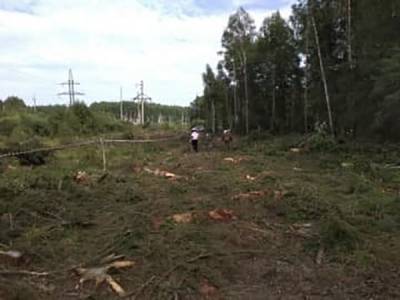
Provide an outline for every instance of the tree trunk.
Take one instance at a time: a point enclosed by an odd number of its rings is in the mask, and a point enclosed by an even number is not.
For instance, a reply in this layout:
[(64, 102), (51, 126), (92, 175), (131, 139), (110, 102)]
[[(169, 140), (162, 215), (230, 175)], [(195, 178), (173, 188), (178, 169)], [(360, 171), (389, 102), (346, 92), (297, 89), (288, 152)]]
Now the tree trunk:
[(322, 58), (321, 50), (319, 40), (318, 32), (314, 16), (312, 14), (311, 19), (314, 31), (315, 40), (317, 48), (318, 55), (320, 67), (321, 76), (324, 88), (326, 104), (327, 106), (328, 115), (329, 123), (330, 130), (332, 135), (334, 135), (334, 128), (332, 114), (330, 102), (330, 100), (328, 88), (326, 77), (325, 70)]
[(239, 54), (240, 66), (240, 68), (242, 79), (242, 86), (243, 84), (242, 90), (244, 93), (243, 97), (238, 98), (238, 109), (240, 117), (239, 121), (241, 133), (245, 132), (246, 114), (245, 107), (246, 109), (246, 93), (245, 89), (246, 89), (245, 71), (245, 67), (244, 54), (243, 56), (244, 51), (241, 46)]
[(292, 92), (291, 103), (291, 108), (290, 117), (291, 115), (290, 121), (291, 119), (290, 126), (290, 130), (291, 132), (295, 130), (295, 112), (296, 100), (296, 96), (297, 96), (295, 91)]
[(245, 113), (245, 130), (246, 136), (249, 132), (249, 106), (248, 87), (247, 68), (247, 57), (245, 52), (243, 50), (243, 58), (244, 76), (244, 81), (245, 99), (245, 105), (244, 109)]
[(352, 69), (353, 69), (352, 50), (352, 11), (351, 7), (352, 5), (351, 0), (347, 0), (347, 34), (348, 54), (348, 62), (351, 70)]
[(271, 112), (272, 114), (271, 116), (270, 131), (273, 132), (275, 128), (275, 124), (276, 106), (276, 99), (275, 74), (275, 67), (273, 67), (272, 78), (272, 108)]
[(227, 124), (230, 130), (231, 128), (232, 130), (232, 120), (231, 111), (231, 107), (229, 103), (229, 89), (230, 88), (226, 87), (225, 92), (225, 98), (226, 114), (226, 118)]
[(305, 53), (306, 51), (305, 68), (305, 77), (304, 98), (304, 127), (305, 135), (306, 133), (307, 135), (309, 126), (308, 121), (308, 110), (309, 102), (308, 98), (309, 84), (309, 72), (310, 68), (309, 63), (310, 48), (309, 44), (310, 44), (309, 38), (310, 28), (310, 20), (309, 7), (307, 2), (307, 15), (306, 36), (306, 43), (305, 48), (306, 46)]
[(236, 130), (237, 130), (239, 121), (238, 112), (238, 107), (237, 88), (237, 84), (236, 65), (234, 59), (233, 61), (233, 65), (234, 83), (233, 88), (234, 106), (234, 125)]
[(215, 134), (216, 130), (216, 113), (214, 99), (212, 99), (211, 102), (211, 112), (212, 118), (211, 123), (212, 129), (212, 133)]

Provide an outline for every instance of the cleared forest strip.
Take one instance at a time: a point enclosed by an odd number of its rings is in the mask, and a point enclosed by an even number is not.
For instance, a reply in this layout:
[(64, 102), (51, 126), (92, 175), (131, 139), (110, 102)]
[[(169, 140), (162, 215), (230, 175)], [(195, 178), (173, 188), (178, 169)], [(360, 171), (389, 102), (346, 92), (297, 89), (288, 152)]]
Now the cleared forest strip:
[(77, 143), (62, 145), (51, 147), (46, 147), (40, 148), (21, 151), (17, 151), (5, 153), (0, 155), (0, 159), (22, 155), (44, 152), (56, 151), (69, 149), (82, 147), (85, 146), (104, 143), (105, 144), (126, 144), (149, 143), (155, 143), (176, 140), (182, 139), (182, 135), (179, 136), (176, 136), (163, 138), (151, 139), (124, 140), (120, 139), (105, 139), (91, 140)]

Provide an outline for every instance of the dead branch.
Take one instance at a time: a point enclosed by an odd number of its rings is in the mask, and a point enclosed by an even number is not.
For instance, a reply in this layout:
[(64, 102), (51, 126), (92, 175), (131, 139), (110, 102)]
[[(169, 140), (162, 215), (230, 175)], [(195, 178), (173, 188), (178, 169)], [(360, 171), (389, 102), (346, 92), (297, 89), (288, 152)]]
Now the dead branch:
[(9, 275), (11, 276), (15, 275), (28, 276), (41, 277), (45, 277), (50, 275), (50, 273), (46, 272), (40, 272), (21, 270), (0, 270), (0, 275), (4, 275), (5, 276)]
[(100, 264), (108, 264), (118, 260), (124, 259), (126, 257), (123, 255), (116, 255), (113, 253), (109, 255), (100, 260)]
[[(118, 260), (104, 266), (87, 268), (78, 267), (73, 270), (81, 277), (79, 283), (76, 287), (76, 289), (80, 289), (86, 281), (95, 281), (96, 287), (104, 282), (108, 284), (111, 288), (118, 296), (122, 297), (126, 295), (126, 293), (119, 283), (114, 280), (107, 272), (111, 269), (118, 269), (131, 267), (135, 265), (135, 261), (123, 260)], [(118, 256), (113, 255), (108, 257), (108, 259), (114, 260), (114, 258)]]

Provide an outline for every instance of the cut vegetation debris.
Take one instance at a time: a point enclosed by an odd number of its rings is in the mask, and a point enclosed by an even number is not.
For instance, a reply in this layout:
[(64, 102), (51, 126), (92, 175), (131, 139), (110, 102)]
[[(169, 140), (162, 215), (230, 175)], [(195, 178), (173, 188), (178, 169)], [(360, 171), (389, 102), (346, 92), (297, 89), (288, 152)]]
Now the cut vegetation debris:
[(78, 171), (73, 177), (74, 181), (79, 184), (88, 184), (90, 180), (90, 178), (88, 174), (84, 171)]
[(80, 277), (79, 283), (76, 287), (77, 290), (82, 290), (83, 286), (86, 281), (94, 281), (96, 288), (103, 283), (107, 283), (116, 294), (121, 297), (125, 296), (126, 293), (119, 283), (114, 280), (108, 273), (112, 269), (132, 268), (135, 264), (135, 261), (125, 260), (121, 260), (119, 261), (115, 261), (105, 266), (99, 267), (84, 268), (80, 267), (73, 269)]
[(267, 191), (249, 191), (251, 192), (241, 193), (237, 194), (232, 197), (233, 200), (250, 200), (262, 197), (267, 195), (271, 192)]
[[(103, 172), (100, 151), (78, 149), (56, 152), (43, 166), (31, 168), (22, 166), (11, 172), (0, 172), (0, 299), (64, 300), (71, 299), (203, 299), (311, 299), (397, 299), (400, 294), (399, 280), (400, 268), (400, 238), (397, 231), (400, 226), (399, 171), (384, 166), (400, 161), (400, 152), (363, 154), (353, 151), (326, 153), (308, 152), (301, 155), (286, 153), (296, 142), (272, 138), (267, 141), (243, 142), (238, 139), (236, 149), (215, 148), (195, 154), (189, 153), (185, 143), (176, 141), (161, 144), (108, 146), (107, 151), (107, 178)], [(73, 175), (79, 170), (89, 176), (89, 184), (76, 184)], [(354, 162), (354, 168), (343, 169), (340, 162)], [(242, 157), (249, 157), (251, 162), (235, 164)], [(194, 180), (174, 180), (181, 176), (193, 176)], [(303, 173), (293, 172), (293, 166), (308, 171)], [(223, 161), (228, 155), (234, 161)], [(13, 162), (4, 161), (3, 167)], [(71, 276), (71, 265), (75, 275)]]
[(313, 224), (309, 223), (300, 224), (296, 223), (289, 226), (289, 233), (297, 235), (303, 237), (308, 237), (312, 236), (313, 232)]
[(18, 251), (11, 250), (5, 251), (1, 251), (0, 249), (0, 265), (19, 265), (23, 264), (26, 260), (27, 259), (22, 252)]
[(254, 181), (258, 178), (256, 177), (254, 177), (250, 175), (246, 175), (245, 178), (250, 181)]
[(346, 162), (342, 162), (341, 165), (343, 168), (353, 168), (354, 167), (354, 163)]
[(231, 157), (227, 157), (223, 159), (226, 162), (236, 163), (235, 164), (239, 163), (243, 161), (247, 161), (250, 159), (246, 157), (241, 157), (235, 158)]
[(287, 191), (274, 190), (270, 189), (271, 190), (257, 191), (252, 191), (244, 193), (240, 193), (232, 197), (233, 200), (254, 200), (263, 197), (273, 197), (275, 201), (276, 200), (281, 200), (287, 193)]
[(219, 299), (218, 295), (218, 291), (217, 287), (210, 283), (208, 279), (204, 278), (201, 282), (199, 291), (203, 298), (206, 299)]
[(238, 219), (237, 218), (233, 211), (234, 210), (226, 209), (214, 209), (216, 210), (209, 211), (208, 214), (209, 218), (213, 219), (211, 220), (226, 222), (234, 220)]
[(290, 152), (295, 153), (302, 153), (304, 150), (300, 148), (292, 148), (291, 147)]
[(164, 177), (171, 180), (174, 180), (179, 179), (184, 177), (180, 176), (179, 176), (173, 173), (167, 171), (163, 171), (159, 169), (152, 170), (146, 167), (142, 169), (147, 173), (152, 174), (156, 176)]
[(24, 255), (20, 252), (18, 251), (8, 250), (10, 251), (0, 251), (0, 256), (4, 256), (14, 259), (19, 259)]
[(172, 220), (176, 223), (181, 224), (187, 224), (192, 222), (194, 218), (194, 213), (190, 212), (188, 213), (186, 213), (176, 214), (172, 216)]

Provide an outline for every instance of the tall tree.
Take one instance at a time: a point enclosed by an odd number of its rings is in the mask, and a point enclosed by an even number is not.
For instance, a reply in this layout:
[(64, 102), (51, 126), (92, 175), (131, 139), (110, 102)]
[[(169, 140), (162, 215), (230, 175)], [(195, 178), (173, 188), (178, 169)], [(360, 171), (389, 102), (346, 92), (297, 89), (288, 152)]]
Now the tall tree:
[[(240, 83), (243, 87), (243, 94), (244, 101), (238, 101), (235, 122), (236, 127), (243, 127), (238, 124), (242, 123), (246, 134), (249, 130), (249, 101), (248, 78), (248, 53), (254, 42), (255, 36), (255, 30), (254, 21), (246, 11), (241, 6), (234, 14), (229, 17), (228, 25), (223, 34), (222, 39), (222, 44), (225, 63), (227, 70), (231, 77), (236, 79), (235, 84)], [(237, 74), (240, 74), (242, 78), (238, 78)]]
[[(281, 131), (291, 123), (291, 115), (290, 108), (292, 105), (292, 92), (296, 85), (296, 81), (299, 80), (299, 60), (296, 48), (293, 31), (288, 24), (281, 16), (279, 11), (270, 17), (265, 19), (261, 27), (258, 40), (259, 50), (257, 61), (261, 64), (260, 72), (264, 73), (263, 79), (259, 83), (270, 87), (271, 103), (270, 130), (275, 131), (276, 124)], [(278, 123), (277, 119), (281, 120)]]

